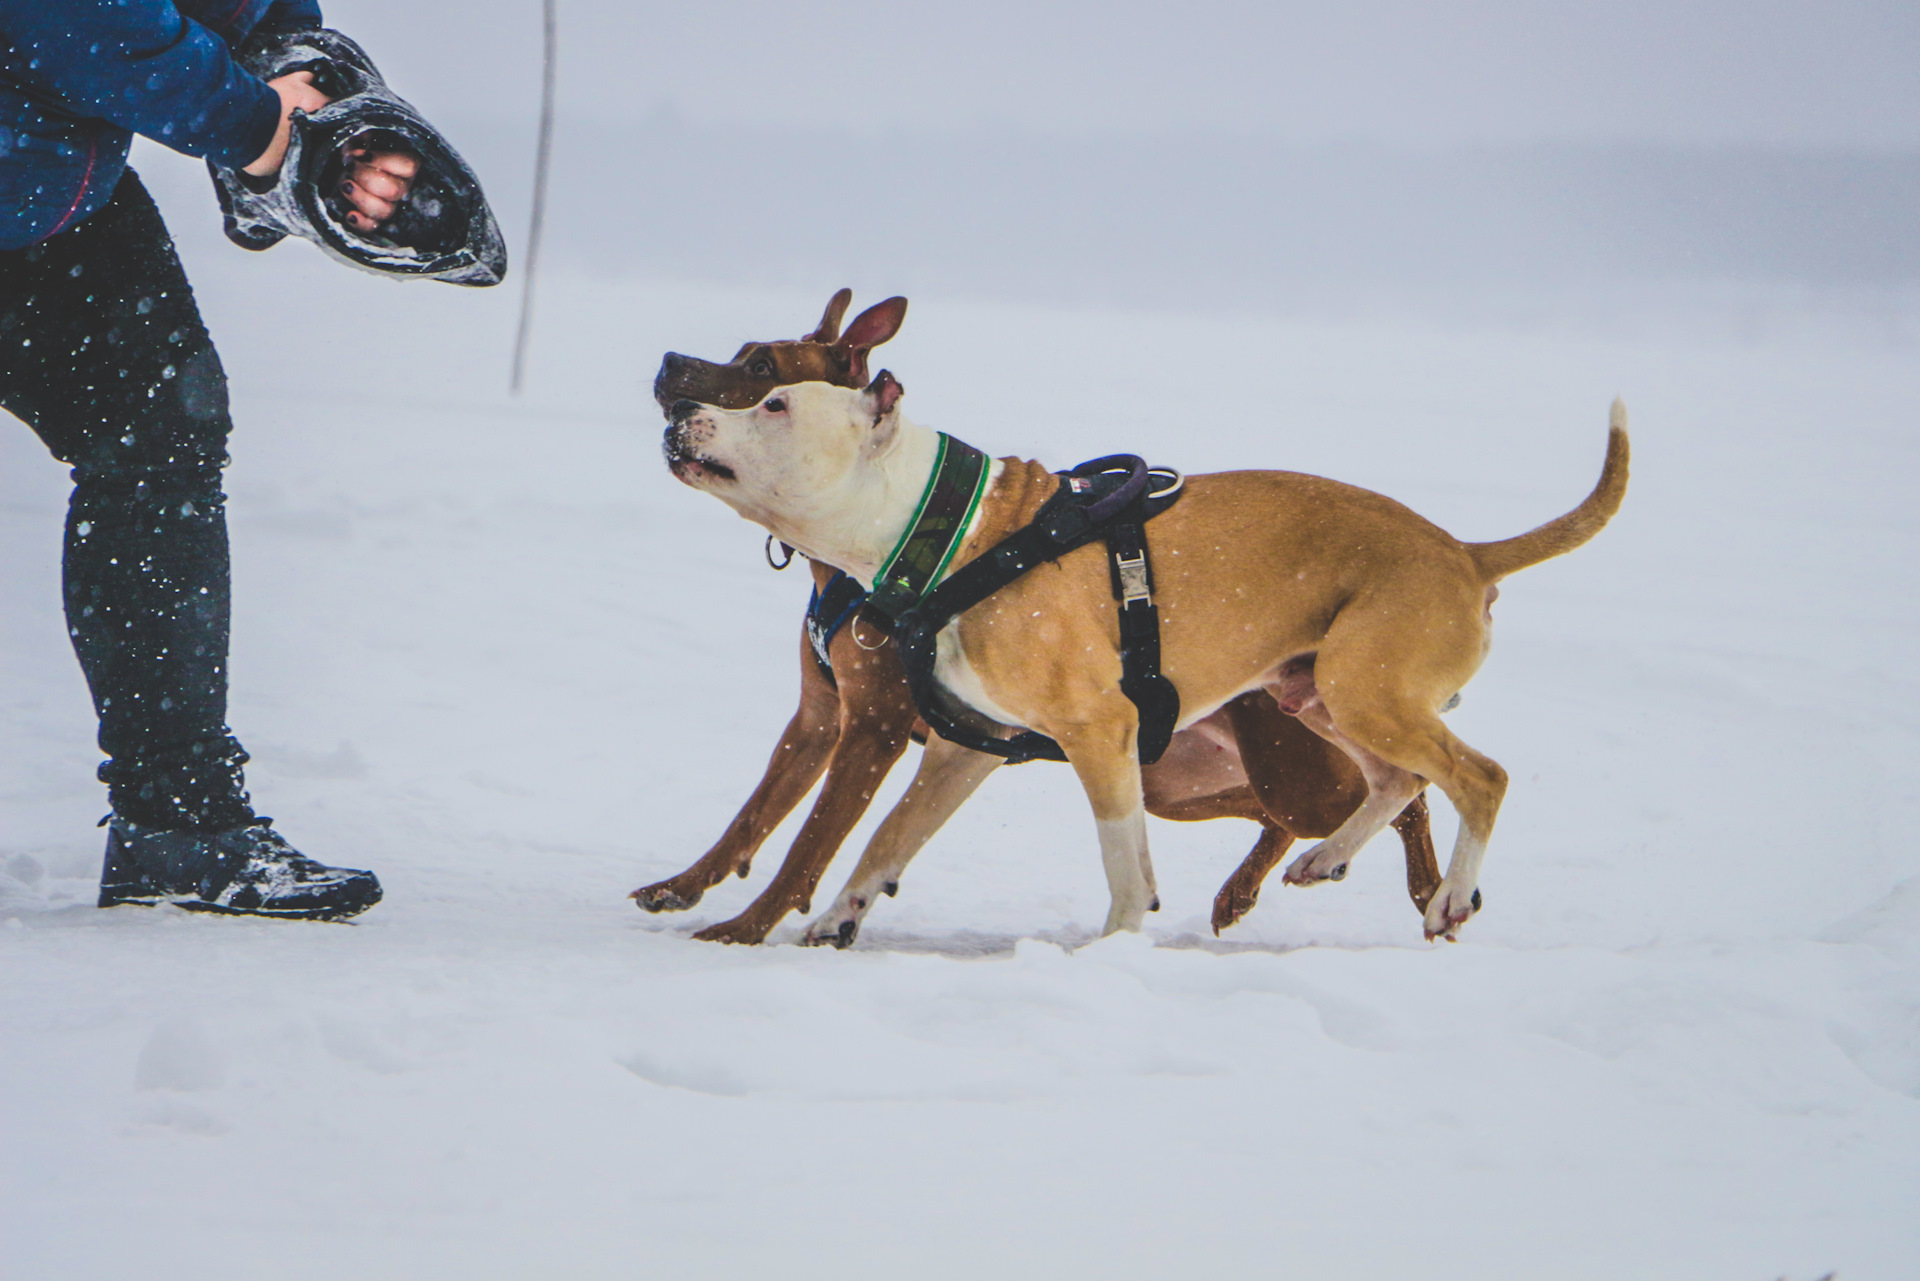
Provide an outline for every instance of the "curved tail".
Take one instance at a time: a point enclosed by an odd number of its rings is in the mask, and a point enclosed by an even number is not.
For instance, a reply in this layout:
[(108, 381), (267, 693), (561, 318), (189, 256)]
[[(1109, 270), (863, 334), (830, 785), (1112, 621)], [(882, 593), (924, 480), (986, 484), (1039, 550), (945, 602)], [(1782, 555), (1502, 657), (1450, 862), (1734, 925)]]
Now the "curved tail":
[(1600, 478), (1592, 492), (1575, 509), (1520, 536), (1495, 542), (1466, 544), (1468, 551), (1482, 575), (1489, 582), (1581, 546), (1605, 526), (1621, 505), (1628, 481), (1629, 448), (1626, 406), (1616, 397), (1611, 410), (1608, 449)]

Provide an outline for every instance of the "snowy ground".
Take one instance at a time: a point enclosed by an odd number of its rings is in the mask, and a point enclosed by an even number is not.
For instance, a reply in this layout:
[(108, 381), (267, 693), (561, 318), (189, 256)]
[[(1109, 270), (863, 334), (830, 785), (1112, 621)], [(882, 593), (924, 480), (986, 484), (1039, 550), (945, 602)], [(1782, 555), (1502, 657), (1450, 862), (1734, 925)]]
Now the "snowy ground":
[[(1912, 302), (1729, 293), (1660, 302), (1488, 301), (1471, 327), (1365, 314), (1332, 320), (1062, 312), (917, 296), (902, 339), (884, 352), (918, 421), (1060, 465), (1123, 447), (1190, 470), (1264, 464), (1325, 473), (1392, 493), (1464, 538), (1505, 537), (1569, 507), (1593, 482), (1614, 392), (1634, 410), (1635, 477), (1624, 513), (1592, 546), (1511, 580), (1497, 609), (1497, 647), (1453, 723), (1515, 778), (1483, 881), (1488, 906), (1456, 947), (1423, 945), (1389, 838), (1340, 886), (1270, 892), (1250, 919), (1217, 943), (1205, 927), (1212, 892), (1253, 840), (1248, 824), (1153, 825), (1164, 910), (1144, 935), (1094, 942), (1106, 895), (1086, 806), (1066, 770), (1038, 764), (997, 776), (926, 853), (849, 954), (795, 948), (797, 917), (765, 949), (722, 949), (685, 936), (743, 906), (786, 849), (783, 830), (755, 870), (680, 917), (644, 917), (622, 896), (700, 854), (746, 795), (792, 705), (803, 576), (764, 568), (758, 532), (665, 474), (646, 384), (664, 348), (726, 356), (741, 339), (798, 333), (839, 279), (799, 295), (556, 278), (545, 293), (530, 395), (504, 395), (514, 297), (357, 278), (295, 245), (254, 260), (182, 225), (187, 258), (234, 380), (235, 726), (252, 751), (255, 799), (311, 854), (380, 872), (388, 901), (353, 925), (272, 924), (92, 906), (102, 805), (85, 696), (56, 612), (62, 475), (23, 428), (0, 428), (0, 1272), (10, 1278), (1171, 1275), (1891, 1279), (1920, 1271), (1920, 856), (1908, 835), (1920, 792), (1914, 649), (1920, 311)], [(191, 176), (163, 186), (178, 220), (201, 198)]]

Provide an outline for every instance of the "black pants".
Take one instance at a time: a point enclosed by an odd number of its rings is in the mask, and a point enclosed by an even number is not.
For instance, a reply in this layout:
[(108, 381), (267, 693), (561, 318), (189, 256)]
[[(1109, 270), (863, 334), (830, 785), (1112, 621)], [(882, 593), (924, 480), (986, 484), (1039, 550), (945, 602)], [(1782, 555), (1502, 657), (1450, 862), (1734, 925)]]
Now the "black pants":
[(70, 637), (92, 693), (107, 761), (100, 767), (115, 813), (150, 827), (219, 830), (251, 818), (241, 771), (246, 755), (225, 725), (229, 626), (229, 558), (221, 477), (230, 425), (226, 379), (158, 209), (130, 169), (107, 205), (80, 225), (26, 250), (0, 251), (0, 406), (27, 422), (56, 457), (71, 466), (75, 484), (66, 527), (63, 594)]

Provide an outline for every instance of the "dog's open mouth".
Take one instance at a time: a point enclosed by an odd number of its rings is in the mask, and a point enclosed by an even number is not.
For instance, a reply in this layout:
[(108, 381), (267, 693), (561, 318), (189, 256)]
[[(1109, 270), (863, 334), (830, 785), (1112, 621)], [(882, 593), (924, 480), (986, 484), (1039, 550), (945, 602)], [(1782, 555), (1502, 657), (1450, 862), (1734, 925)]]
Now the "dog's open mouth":
[(686, 441), (682, 432), (676, 428), (668, 430), (663, 440), (663, 453), (671, 472), (678, 479), (689, 484), (696, 476), (707, 475), (728, 482), (736, 481), (736, 473), (727, 465), (701, 455)]

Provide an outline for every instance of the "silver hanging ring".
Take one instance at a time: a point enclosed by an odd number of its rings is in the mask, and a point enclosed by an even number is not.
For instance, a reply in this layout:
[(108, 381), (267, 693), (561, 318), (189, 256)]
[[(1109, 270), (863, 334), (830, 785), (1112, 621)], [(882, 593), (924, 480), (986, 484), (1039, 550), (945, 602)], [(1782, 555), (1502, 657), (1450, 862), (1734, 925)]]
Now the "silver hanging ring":
[(1149, 472), (1150, 482), (1156, 481), (1158, 477), (1165, 476), (1169, 478), (1167, 484), (1163, 487), (1150, 490), (1148, 497), (1154, 499), (1171, 497), (1183, 488), (1185, 480), (1183, 473), (1174, 468), (1154, 467)]
[(780, 571), (785, 569), (792, 563), (795, 553), (795, 549), (781, 541), (779, 545), (785, 553), (785, 559), (776, 563), (773, 550), (776, 540), (775, 535), (768, 534), (764, 550), (767, 562), (773, 570)]
[(871, 652), (885, 647), (891, 638), (890, 634), (883, 632), (879, 643), (872, 645), (867, 644), (860, 638), (859, 625), (863, 620), (861, 616), (856, 615), (852, 622), (850, 630), (853, 639), (857, 646), (863, 650)]

